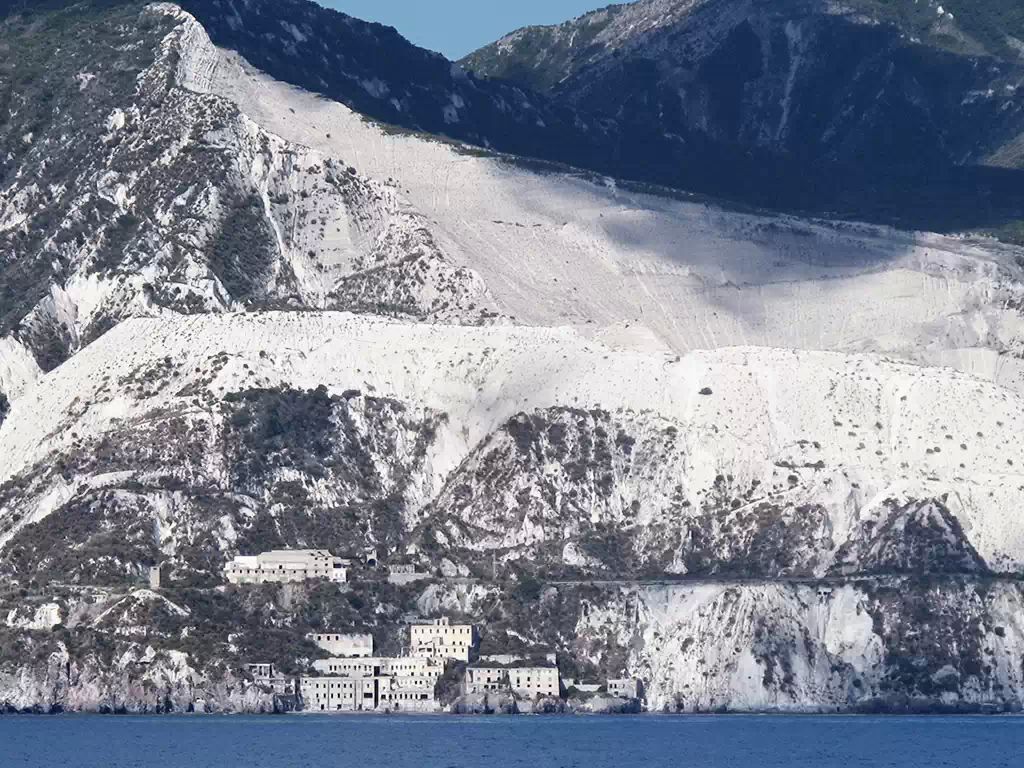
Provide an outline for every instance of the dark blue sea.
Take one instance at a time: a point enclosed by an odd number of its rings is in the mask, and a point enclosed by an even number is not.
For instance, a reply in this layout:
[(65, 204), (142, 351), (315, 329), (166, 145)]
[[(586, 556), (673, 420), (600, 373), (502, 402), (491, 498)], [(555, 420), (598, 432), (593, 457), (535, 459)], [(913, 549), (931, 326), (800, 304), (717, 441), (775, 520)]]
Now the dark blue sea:
[(855, 768), (862, 766), (1004, 768), (1024, 766), (1024, 717), (823, 717), (741, 716), (661, 717), (459, 717), (301, 716), (271, 717), (0, 717), (0, 767), (43, 766), (50, 768), (210, 768), (476, 768), (620, 768), (624, 766), (695, 768)]

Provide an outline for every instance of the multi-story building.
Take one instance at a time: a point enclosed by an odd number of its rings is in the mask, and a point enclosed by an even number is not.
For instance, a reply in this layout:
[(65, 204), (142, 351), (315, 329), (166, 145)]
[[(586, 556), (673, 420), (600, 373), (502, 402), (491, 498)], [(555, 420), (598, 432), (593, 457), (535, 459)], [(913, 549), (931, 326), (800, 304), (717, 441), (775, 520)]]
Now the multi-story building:
[(562, 691), (559, 670), (554, 666), (527, 666), (522, 664), (500, 665), (490, 663), (473, 665), (467, 668), (465, 686), (467, 693), (484, 693), (511, 690), (522, 696), (533, 698), (540, 696), (549, 697), (558, 697)]
[(352, 634), (320, 632), (310, 634), (306, 637), (323, 650), (335, 657), (343, 658), (350, 657), (371, 657), (373, 653), (373, 637), (369, 634)]
[(467, 693), (475, 694), (502, 691), (510, 688), (508, 676), (506, 667), (497, 665), (489, 665), (485, 666), (471, 666), (466, 670), (465, 681), (465, 689)]
[(371, 675), (358, 677), (339, 676), (311, 677), (303, 677), (300, 685), (303, 707), (306, 711), (333, 712), (338, 711), (372, 711), (380, 706), (382, 687), (390, 690), (391, 682), (389, 677)]
[(420, 712), (432, 712), (438, 710), (438, 704), (433, 688), (402, 688), (396, 687), (381, 694), (380, 708), (393, 711)]
[(476, 648), (477, 638), (474, 626), (467, 624), (453, 625), (446, 617), (425, 622), (413, 624), (410, 628), (410, 641), (411, 653), (416, 656), (439, 659), (451, 659), (468, 662)]
[(347, 562), (324, 550), (275, 550), (252, 556), (237, 556), (225, 566), (225, 576), (231, 584), (252, 584), (298, 582), (314, 579), (320, 579), (343, 583), (347, 581)]
[(427, 689), (433, 692), (435, 684), (444, 671), (444, 664), (433, 659), (421, 657), (366, 657), (364, 658), (335, 658), (315, 661), (313, 667), (321, 674), (334, 676), (357, 677), (389, 676), (397, 689)]

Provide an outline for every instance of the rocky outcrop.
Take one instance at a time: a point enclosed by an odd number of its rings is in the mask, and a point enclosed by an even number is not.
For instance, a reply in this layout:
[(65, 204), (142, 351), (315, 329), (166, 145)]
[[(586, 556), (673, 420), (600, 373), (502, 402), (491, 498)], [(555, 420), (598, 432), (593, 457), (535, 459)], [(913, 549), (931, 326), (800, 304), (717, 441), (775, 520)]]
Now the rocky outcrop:
[[(131, 3), (109, 6), (85, 1), (35, 17), (10, 16), (0, 31), (12, 54), (13, 70), (0, 74), (0, 91), (10, 103), (11, 118), (0, 124), (0, 139), (9, 149), (0, 183), (0, 248), (15, 259), (0, 270), (0, 338), (12, 332), (48, 371), (125, 317), (174, 313), (219, 312), (257, 307), (340, 308), (420, 319), (483, 322), (496, 315), (481, 280), (469, 270), (453, 267), (394, 184), (367, 179), (349, 164), (283, 140), (256, 125), (230, 102), (208, 92), (220, 55), (202, 26), (176, 5)], [(103, 39), (102, 53), (92, 47)]]
[[(704, 582), (651, 585), (565, 585), (549, 587), (530, 597), (518, 592), (478, 595), (476, 604), (489, 606), (485, 633), (493, 647), (559, 647), (564, 673), (595, 679), (634, 677), (645, 681), (646, 707), (659, 712), (757, 711), (762, 712), (980, 712), (1021, 710), (1024, 639), (1021, 610), (1024, 593), (1015, 581), (877, 578), (848, 582)], [(458, 604), (468, 596), (463, 587), (447, 587), (448, 596), (433, 595), (435, 602)], [(570, 708), (590, 706), (569, 700)]]
[(206, 679), (188, 666), (187, 657), (173, 652), (154, 656), (150, 650), (129, 650), (113, 662), (93, 657), (73, 658), (62, 645), (44, 660), (10, 669), (0, 668), (0, 711), (19, 713), (39, 713), (82, 712), (112, 714), (243, 713), (276, 713), (290, 711), (295, 705), (291, 698), (279, 695), (239, 678), (227, 678), (216, 682)]

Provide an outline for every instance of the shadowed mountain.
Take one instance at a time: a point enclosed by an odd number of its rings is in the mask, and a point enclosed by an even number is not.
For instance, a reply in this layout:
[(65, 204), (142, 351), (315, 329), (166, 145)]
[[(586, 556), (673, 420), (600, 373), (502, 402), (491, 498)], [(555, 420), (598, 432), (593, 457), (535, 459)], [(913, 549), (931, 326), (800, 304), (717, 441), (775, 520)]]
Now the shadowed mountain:
[[(994, 0), (949, 3), (859, 0), (839, 4), (815, 0), (643, 0), (594, 12), (557, 26), (522, 29), (468, 56), (461, 64), (479, 75), (517, 82), (574, 108), (615, 119), (624, 135), (667, 135), (677, 138), (683, 185), (765, 205), (775, 193), (777, 204), (933, 228), (996, 226), (1024, 217), (1017, 187), (1024, 158), (1024, 102), (1021, 97), (1024, 14), (1018, 4)], [(722, 169), (714, 181), (701, 161), (701, 156)]]

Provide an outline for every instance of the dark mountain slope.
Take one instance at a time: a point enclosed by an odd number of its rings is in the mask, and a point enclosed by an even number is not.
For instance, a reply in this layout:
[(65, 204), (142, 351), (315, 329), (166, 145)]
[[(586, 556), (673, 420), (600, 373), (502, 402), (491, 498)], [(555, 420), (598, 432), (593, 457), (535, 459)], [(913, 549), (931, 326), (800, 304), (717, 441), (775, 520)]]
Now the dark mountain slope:
[[(1014, 175), (980, 170), (979, 165), (1019, 169), (1024, 163), (1024, 106), (1019, 89), (1024, 77), (1019, 36), (1024, 34), (1024, 11), (1004, 0), (958, 3), (861, 0), (840, 4), (809, 0), (644, 0), (629, 6), (613, 6), (555, 27), (523, 29), (467, 57), (461, 64), (479, 74), (518, 82), (586, 112), (614, 116), (626, 134), (646, 129), (745, 153), (769, 152), (773, 158), (762, 176), (721, 181), (727, 195), (759, 199), (758, 188), (777, 187), (782, 204), (815, 206), (805, 195), (813, 189), (820, 202), (843, 213), (881, 218), (910, 215), (909, 223), (978, 218), (997, 213), (1000, 195), (1010, 193), (1015, 201), (1002, 212), (1013, 215), (1020, 201), (1012, 191)], [(944, 214), (930, 218), (912, 201), (919, 194)]]

